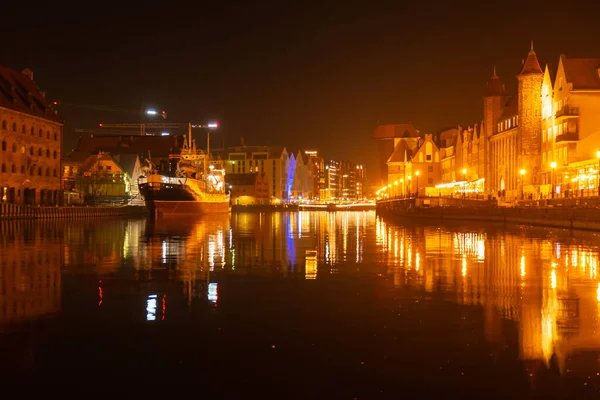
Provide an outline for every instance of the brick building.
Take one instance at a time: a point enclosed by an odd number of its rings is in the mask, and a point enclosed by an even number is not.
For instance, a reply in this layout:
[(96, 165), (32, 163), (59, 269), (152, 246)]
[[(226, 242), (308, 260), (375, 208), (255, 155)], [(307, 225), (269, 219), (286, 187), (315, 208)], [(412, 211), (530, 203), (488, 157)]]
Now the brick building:
[(33, 72), (28, 69), (19, 72), (0, 66), (0, 201), (9, 203), (34, 205), (45, 204), (58, 204), (62, 203), (61, 186), (61, 154), (63, 134), (63, 124), (56, 112), (47, 101), (45, 93), (39, 89), (33, 78)]

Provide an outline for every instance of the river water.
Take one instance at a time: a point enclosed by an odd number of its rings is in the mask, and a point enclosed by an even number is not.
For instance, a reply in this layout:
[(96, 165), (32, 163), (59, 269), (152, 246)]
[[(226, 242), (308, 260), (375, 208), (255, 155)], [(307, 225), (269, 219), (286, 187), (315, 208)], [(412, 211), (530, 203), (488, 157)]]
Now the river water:
[(182, 219), (160, 221), (105, 219), (58, 222), (17, 221), (0, 223), (0, 348), (3, 383), (91, 383), (105, 382), (140, 384), (170, 383), (203, 385), (206, 390), (240, 399), (257, 393), (266, 398), (391, 398), (436, 395), (465, 398), (598, 397), (600, 392), (600, 288), (598, 272), (598, 235), (549, 229), (463, 224), (432, 226), (381, 219), (373, 212), (298, 212), (294, 213), (242, 213), (194, 220)]

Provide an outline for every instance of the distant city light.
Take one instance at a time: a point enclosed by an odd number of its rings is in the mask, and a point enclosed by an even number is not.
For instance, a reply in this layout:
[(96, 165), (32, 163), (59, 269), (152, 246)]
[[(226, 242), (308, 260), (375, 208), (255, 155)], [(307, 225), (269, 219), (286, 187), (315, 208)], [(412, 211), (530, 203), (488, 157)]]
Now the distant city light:
[(149, 115), (157, 115), (157, 111), (153, 109), (148, 109), (147, 111), (146, 109), (146, 114)]
[(161, 136), (168, 136), (171, 134), (168, 132), (163, 132), (162, 131)]
[(210, 283), (208, 287), (208, 300), (212, 303), (216, 303), (218, 299), (218, 283)]
[(208, 123), (208, 128), (217, 128), (218, 126), (219, 125), (215, 122)]

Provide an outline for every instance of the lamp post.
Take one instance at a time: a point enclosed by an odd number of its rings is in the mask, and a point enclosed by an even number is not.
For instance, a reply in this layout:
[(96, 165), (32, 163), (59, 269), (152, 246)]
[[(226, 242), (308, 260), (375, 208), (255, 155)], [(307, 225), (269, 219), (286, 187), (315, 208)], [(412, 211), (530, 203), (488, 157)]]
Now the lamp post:
[(463, 179), (463, 198), (467, 197), (466, 196), (466, 175), (467, 171), (466, 169), (462, 169)]
[(417, 170), (415, 173), (416, 177), (417, 177), (416, 182), (417, 187), (416, 188), (416, 197), (419, 197), (419, 179), (420, 171)]
[(600, 196), (600, 151), (598, 151), (597, 150), (596, 155), (598, 159), (597, 180), (597, 188), (598, 196)]
[(401, 193), (401, 197), (403, 198), (405, 197), (404, 188), (405, 190), (404, 185), (404, 179), (402, 178), (400, 179)]
[(553, 161), (550, 163), (551, 173), (551, 181), (552, 193), (551, 197), (554, 198), (555, 196), (554, 176), (554, 170), (556, 169), (557, 165), (555, 161)]
[(521, 180), (521, 200), (525, 199), (524, 198), (524, 177), (526, 173), (526, 170), (524, 169), (520, 169), (519, 174), (520, 172)]

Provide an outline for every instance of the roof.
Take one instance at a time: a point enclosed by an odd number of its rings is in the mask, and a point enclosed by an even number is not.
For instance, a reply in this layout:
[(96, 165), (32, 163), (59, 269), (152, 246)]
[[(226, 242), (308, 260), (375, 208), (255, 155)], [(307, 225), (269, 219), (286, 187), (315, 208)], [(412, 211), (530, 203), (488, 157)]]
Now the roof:
[(405, 141), (399, 141), (394, 150), (392, 154), (387, 161), (389, 163), (404, 162), (411, 158), (412, 153), (413, 155), (413, 150), (409, 149)]
[(149, 154), (153, 157), (168, 157), (172, 151), (179, 148), (183, 142), (184, 137), (181, 135), (172, 136), (134, 135), (81, 135), (74, 151), (79, 152), (81, 151), (95, 153), (101, 151), (113, 154), (141, 154), (145, 156)]
[(91, 152), (79, 151), (73, 151), (67, 156), (63, 157), (63, 163), (67, 164), (74, 163), (82, 163), (92, 154)]
[(544, 74), (541, 68), (537, 57), (534, 51), (533, 46), (533, 41), (531, 44), (531, 48), (525, 61), (522, 69), (519, 75), (538, 74)]
[(4, 66), (0, 66), (0, 107), (31, 115), (55, 122), (62, 123), (54, 109), (49, 106), (45, 98), (45, 94), (41, 92), (33, 80), (33, 73), (28, 68), (21, 72), (14, 71)]
[(567, 58), (565, 55), (561, 55), (567, 82), (572, 84), (573, 89), (600, 89), (600, 58)]
[(518, 115), (518, 100), (516, 97), (510, 96), (506, 101), (504, 108), (504, 110), (499, 120), (500, 121)]
[(373, 139), (387, 139), (409, 137), (419, 137), (419, 131), (415, 129), (411, 122), (406, 124), (396, 124), (378, 125), (373, 133)]
[(287, 152), (286, 148), (282, 146), (235, 146), (219, 150), (223, 159), (225, 160), (229, 159), (229, 153), (245, 153), (248, 160), (252, 157), (252, 153), (268, 153), (268, 158), (272, 159), (275, 158), (280, 158), (284, 152), (288, 153)]
[(497, 75), (495, 66), (494, 66), (492, 75), (488, 81), (486, 89), (483, 95), (487, 97), (490, 96), (502, 96), (506, 95), (505, 89), (505, 85), (502, 83)]

